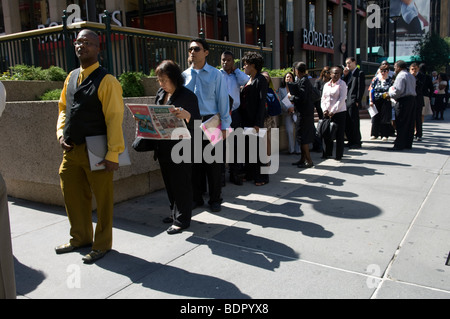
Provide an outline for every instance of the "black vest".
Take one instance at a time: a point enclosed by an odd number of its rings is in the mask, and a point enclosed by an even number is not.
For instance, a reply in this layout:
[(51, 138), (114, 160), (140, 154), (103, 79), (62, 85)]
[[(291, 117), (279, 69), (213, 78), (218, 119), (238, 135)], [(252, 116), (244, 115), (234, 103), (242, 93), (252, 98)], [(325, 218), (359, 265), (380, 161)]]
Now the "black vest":
[(104, 114), (102, 110), (102, 104), (98, 97), (98, 89), (102, 80), (107, 74), (106, 69), (100, 67), (93, 71), (78, 87), (77, 83), (80, 72), (80, 69), (74, 70), (67, 85), (66, 100), (66, 119), (63, 132), (65, 140), (71, 143), (80, 144), (85, 143), (85, 136), (105, 135), (107, 131)]

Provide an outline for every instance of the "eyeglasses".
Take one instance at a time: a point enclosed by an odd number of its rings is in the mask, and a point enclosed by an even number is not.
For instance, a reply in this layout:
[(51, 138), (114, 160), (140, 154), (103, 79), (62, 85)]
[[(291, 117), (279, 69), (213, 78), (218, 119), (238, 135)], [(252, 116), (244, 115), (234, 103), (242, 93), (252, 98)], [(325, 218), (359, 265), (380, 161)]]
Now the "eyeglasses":
[(190, 47), (188, 50), (190, 54), (192, 51), (197, 52), (199, 52), (203, 49), (197, 46), (195, 47)]
[(389, 72), (389, 70), (385, 69), (380, 71), (382, 73)]
[(94, 45), (94, 43), (93, 42), (85, 41), (79, 41), (77, 40), (73, 42), (73, 45), (76, 46), (82, 46), (80, 45), (89, 46)]

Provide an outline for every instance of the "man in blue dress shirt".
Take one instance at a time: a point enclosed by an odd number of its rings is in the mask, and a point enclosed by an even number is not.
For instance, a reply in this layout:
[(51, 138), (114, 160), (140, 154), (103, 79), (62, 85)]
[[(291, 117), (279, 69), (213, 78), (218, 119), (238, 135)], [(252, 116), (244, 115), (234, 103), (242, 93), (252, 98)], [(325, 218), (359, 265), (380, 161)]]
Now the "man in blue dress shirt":
[[(227, 131), (231, 124), (231, 120), (228, 91), (226, 83), (221, 72), (207, 63), (206, 59), (209, 53), (209, 44), (203, 39), (200, 38), (191, 40), (189, 48), (189, 60), (191, 67), (182, 73), (185, 78), (185, 86), (196, 94), (198, 99), (200, 112), (203, 122), (216, 114), (220, 114), (223, 139), (227, 137)], [(194, 163), (193, 169), (194, 207), (203, 205), (203, 172), (206, 172), (210, 196), (209, 203), (212, 212), (219, 212), (221, 209), (221, 190), (222, 186), (221, 179), (221, 163), (216, 161), (207, 164), (203, 158), (202, 163)], [(209, 144), (209, 140), (203, 140), (202, 150)], [(223, 148), (222, 142), (216, 144), (215, 149)]]
[[(242, 127), (239, 106), (240, 108), (240, 95), (241, 87), (246, 85), (250, 78), (250, 77), (238, 68), (235, 65), (233, 52), (228, 51), (224, 51), (221, 56), (221, 63), (222, 67), (221, 71), (227, 85), (230, 103), (232, 121), (231, 126), (234, 130), (238, 128)], [(242, 176), (243, 170), (243, 164), (238, 162), (237, 137), (233, 135), (234, 139), (234, 144), (228, 144), (229, 146), (234, 148), (233, 157), (229, 159), (230, 181), (238, 186), (243, 184)], [(223, 164), (223, 173), (225, 170)]]

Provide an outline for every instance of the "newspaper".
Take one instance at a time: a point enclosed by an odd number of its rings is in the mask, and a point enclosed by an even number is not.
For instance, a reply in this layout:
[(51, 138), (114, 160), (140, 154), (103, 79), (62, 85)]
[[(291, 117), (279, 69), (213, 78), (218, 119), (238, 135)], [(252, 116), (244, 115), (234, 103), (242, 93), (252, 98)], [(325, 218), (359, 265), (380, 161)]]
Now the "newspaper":
[(148, 139), (161, 139), (168, 140), (172, 139), (172, 134), (176, 129), (176, 132), (173, 139), (190, 139), (191, 135), (185, 124), (184, 120), (177, 118), (171, 111), (175, 110), (175, 106), (166, 106), (146, 104), (125, 104), (129, 109), (135, 118), (137, 123), (136, 133), (136, 137), (140, 137)]

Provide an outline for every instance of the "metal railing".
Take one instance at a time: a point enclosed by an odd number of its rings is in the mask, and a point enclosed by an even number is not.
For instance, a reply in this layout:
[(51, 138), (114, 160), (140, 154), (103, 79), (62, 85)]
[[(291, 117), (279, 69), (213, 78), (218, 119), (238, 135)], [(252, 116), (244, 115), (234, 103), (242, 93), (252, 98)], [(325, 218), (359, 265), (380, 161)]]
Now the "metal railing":
[[(79, 63), (75, 55), (73, 43), (78, 33), (83, 29), (91, 29), (99, 34), (101, 46), (100, 63), (112, 74), (119, 77), (123, 72), (138, 71), (148, 74), (163, 60), (169, 59), (177, 62), (183, 70), (188, 68), (188, 46), (192, 37), (140, 29), (111, 25), (111, 15), (106, 10), (103, 18), (104, 24), (89, 22), (79, 22), (67, 25), (67, 15), (64, 10), (63, 25), (8, 35), (0, 36), (0, 72), (6, 72), (10, 67), (20, 64), (45, 68), (52, 66), (58, 66), (68, 72), (78, 67)], [(259, 51), (264, 58), (266, 68), (272, 68), (272, 49), (260, 46), (248, 45), (216, 40), (206, 39), (210, 47), (208, 58), (208, 63), (213, 66), (219, 66), (221, 53), (226, 50), (233, 52), (236, 59), (240, 59), (246, 51)]]

